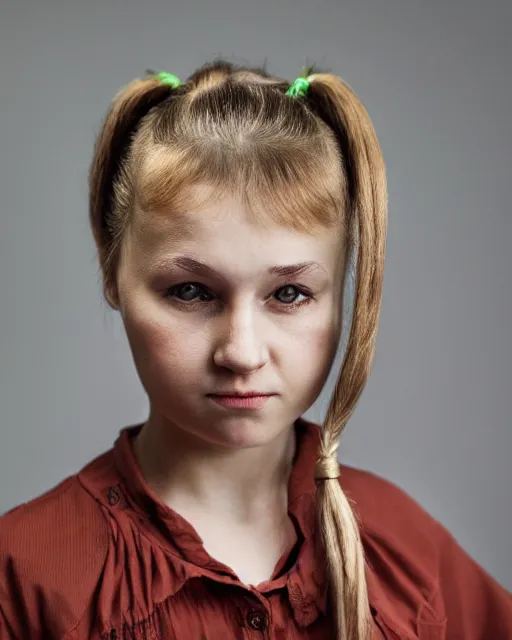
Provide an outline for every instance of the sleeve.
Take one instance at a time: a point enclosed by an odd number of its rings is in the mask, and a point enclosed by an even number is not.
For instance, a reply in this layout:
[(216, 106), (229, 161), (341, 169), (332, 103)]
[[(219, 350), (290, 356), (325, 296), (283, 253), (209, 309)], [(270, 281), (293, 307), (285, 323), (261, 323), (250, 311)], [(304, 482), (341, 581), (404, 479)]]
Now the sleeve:
[(443, 529), (442, 542), (440, 546), (439, 586), (447, 618), (446, 640), (510, 640), (512, 636), (512, 595), (486, 572), (458, 543), (452, 534)]

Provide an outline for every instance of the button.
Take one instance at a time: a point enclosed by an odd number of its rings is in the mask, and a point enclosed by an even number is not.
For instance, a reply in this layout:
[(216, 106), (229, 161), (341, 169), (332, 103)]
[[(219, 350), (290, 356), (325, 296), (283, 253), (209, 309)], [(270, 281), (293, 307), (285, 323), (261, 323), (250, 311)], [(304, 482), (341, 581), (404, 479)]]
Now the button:
[(255, 610), (247, 613), (246, 618), (247, 623), (250, 628), (254, 630), (259, 631), (263, 630), (266, 628), (268, 620), (267, 615), (265, 612)]
[(120, 498), (120, 492), (118, 488), (116, 487), (111, 487), (108, 492), (108, 500), (110, 505), (113, 506), (119, 502)]

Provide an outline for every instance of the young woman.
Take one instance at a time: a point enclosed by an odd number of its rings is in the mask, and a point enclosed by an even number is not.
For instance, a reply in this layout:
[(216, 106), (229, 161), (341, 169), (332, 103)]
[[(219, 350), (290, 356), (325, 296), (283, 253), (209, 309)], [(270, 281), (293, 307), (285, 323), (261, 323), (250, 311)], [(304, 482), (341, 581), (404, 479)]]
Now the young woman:
[[(131, 82), (115, 97), (97, 140), (90, 171), (90, 220), (100, 262), (106, 301), (122, 315), (137, 370), (151, 404), (146, 423), (123, 428), (113, 448), (42, 496), (10, 511), (0, 519), (0, 638), (119, 639), (305, 639), (498, 640), (512, 637), (512, 597), (463, 551), (448, 532), (400, 489), (380, 477), (337, 463), (338, 437), (354, 410), (371, 369), (380, 310), (386, 235), (387, 193), (384, 161), (370, 118), (351, 88), (334, 74), (306, 72), (292, 84), (259, 70), (236, 66), (221, 60), (198, 69), (185, 83), (165, 72)], [(333, 364), (342, 329), (343, 285), (351, 254), (357, 255), (354, 308), (345, 356), (323, 426), (300, 417), (317, 399)]]

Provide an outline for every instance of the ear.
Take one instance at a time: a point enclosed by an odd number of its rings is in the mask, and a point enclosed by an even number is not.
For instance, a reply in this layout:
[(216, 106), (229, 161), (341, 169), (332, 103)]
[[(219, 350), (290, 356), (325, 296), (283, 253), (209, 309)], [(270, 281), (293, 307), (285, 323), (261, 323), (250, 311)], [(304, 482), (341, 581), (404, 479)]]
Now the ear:
[(109, 305), (115, 310), (120, 311), (120, 300), (117, 282), (115, 282), (110, 284), (106, 283), (104, 285), (104, 296)]

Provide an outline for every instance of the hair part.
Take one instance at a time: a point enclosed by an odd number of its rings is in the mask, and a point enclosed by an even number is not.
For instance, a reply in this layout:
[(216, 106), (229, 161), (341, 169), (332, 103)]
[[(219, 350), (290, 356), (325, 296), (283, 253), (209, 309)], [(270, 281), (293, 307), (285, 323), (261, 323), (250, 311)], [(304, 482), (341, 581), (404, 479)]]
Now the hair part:
[(365, 558), (357, 517), (336, 478), (326, 471), (336, 458), (340, 435), (352, 414), (370, 374), (374, 354), (382, 292), (387, 219), (387, 187), (383, 157), (370, 117), (353, 90), (341, 78), (329, 73), (311, 73), (308, 95), (297, 99), (284, 95), (290, 83), (267, 73), (265, 69), (241, 67), (219, 59), (198, 69), (178, 89), (161, 83), (154, 75), (131, 82), (117, 94), (98, 134), (90, 169), (90, 224), (98, 252), (105, 298), (114, 309), (118, 303), (116, 276), (122, 248), (137, 209), (147, 215), (178, 217), (191, 206), (193, 187), (204, 183), (212, 187), (209, 197), (193, 206), (199, 207), (227, 193), (241, 197), (254, 220), (260, 224), (278, 224), (307, 234), (326, 227), (337, 231), (348, 249), (358, 242), (352, 321), (344, 359), (323, 424), (316, 474), (320, 479), (318, 489), (318, 520), (326, 559), (334, 624), (338, 640), (370, 640), (371, 619), (365, 574)]

